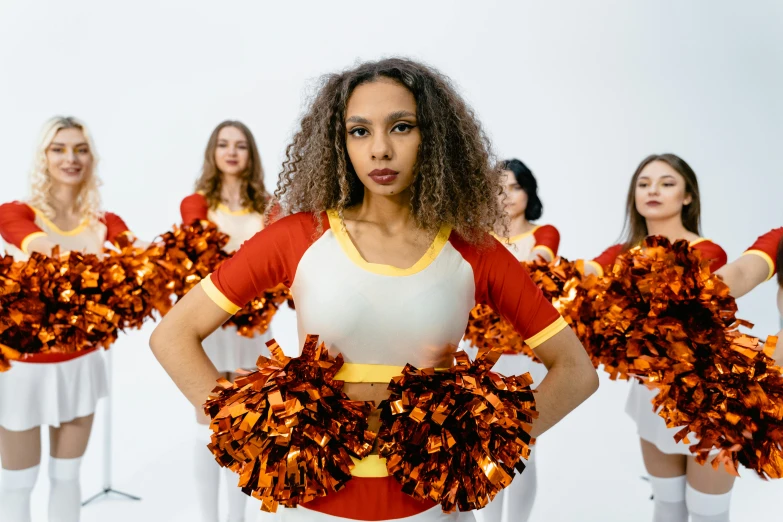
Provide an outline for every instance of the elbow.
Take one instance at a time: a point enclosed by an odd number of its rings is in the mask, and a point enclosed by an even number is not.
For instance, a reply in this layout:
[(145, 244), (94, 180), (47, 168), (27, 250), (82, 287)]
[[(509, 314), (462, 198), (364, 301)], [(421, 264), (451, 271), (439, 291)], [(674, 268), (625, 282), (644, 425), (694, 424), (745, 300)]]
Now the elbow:
[(587, 374), (587, 381), (586, 385), (587, 397), (589, 397), (595, 393), (599, 389), (600, 381), (598, 375), (595, 369), (591, 366)]
[(163, 339), (165, 336), (165, 320), (154, 329), (150, 337), (149, 344), (151, 350), (157, 359), (160, 359), (160, 354), (165, 343)]

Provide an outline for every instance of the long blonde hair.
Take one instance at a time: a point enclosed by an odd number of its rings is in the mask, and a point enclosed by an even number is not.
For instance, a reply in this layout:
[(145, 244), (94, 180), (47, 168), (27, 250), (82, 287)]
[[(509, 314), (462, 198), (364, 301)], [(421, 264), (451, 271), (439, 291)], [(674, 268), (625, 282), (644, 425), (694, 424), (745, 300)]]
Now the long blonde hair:
[(88, 145), (92, 159), (92, 164), (81, 185), (76, 203), (79, 213), (87, 220), (92, 221), (100, 219), (103, 215), (99, 191), (100, 181), (96, 174), (98, 159), (93, 141), (85, 124), (74, 117), (56, 116), (46, 122), (43, 127), (37, 145), (31, 173), (31, 191), (30, 204), (41, 212), (49, 219), (55, 219), (55, 212), (50, 203), (52, 181), (47, 166), (46, 151), (60, 130), (73, 128), (78, 129), (82, 132)]

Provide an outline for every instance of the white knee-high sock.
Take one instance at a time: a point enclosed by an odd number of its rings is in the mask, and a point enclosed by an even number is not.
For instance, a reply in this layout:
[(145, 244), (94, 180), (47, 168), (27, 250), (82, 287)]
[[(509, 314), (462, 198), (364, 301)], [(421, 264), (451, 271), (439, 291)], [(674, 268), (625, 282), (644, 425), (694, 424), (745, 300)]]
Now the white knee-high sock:
[(688, 522), (688, 510), (686, 506), (686, 477), (682, 476), (670, 478), (663, 478), (651, 476), (649, 478), (653, 493), (654, 507), (653, 522)]
[(245, 507), (248, 496), (238, 487), (239, 475), (231, 470), (227, 468), (223, 469), (225, 480), (228, 503), (228, 515), (227, 522), (245, 522)]
[(199, 520), (203, 522), (218, 522), (218, 500), (219, 490), (220, 468), (207, 446), (210, 440), (211, 431), (207, 425), (197, 424), (193, 458), (194, 468), (194, 477), (196, 484), (196, 490), (200, 516)]
[(688, 483), (686, 490), (686, 501), (688, 510), (690, 513), (692, 522), (729, 522), (731, 491), (727, 493), (719, 495), (703, 493), (695, 489)]
[(63, 459), (51, 457), (49, 463), (50, 492), (49, 501), (49, 512), (48, 521), (53, 522), (78, 522), (80, 518), (81, 504), (80, 474), (81, 458)]
[(12, 470), (0, 469), (0, 522), (31, 522), (31, 494), (37, 480), (39, 469), (39, 465), (21, 470)]

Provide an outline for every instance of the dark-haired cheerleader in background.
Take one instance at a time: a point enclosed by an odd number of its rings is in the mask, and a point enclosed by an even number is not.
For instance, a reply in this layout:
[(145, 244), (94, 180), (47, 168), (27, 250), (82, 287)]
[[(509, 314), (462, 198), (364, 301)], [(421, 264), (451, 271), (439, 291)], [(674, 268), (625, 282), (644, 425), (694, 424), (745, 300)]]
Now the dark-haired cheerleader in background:
[[(693, 522), (725, 522), (729, 520), (730, 499), (734, 478), (722, 468), (715, 470), (709, 465), (698, 465), (685, 443), (676, 443), (673, 436), (680, 428), (667, 428), (664, 420), (654, 412), (651, 401), (658, 392), (633, 382), (625, 411), (636, 421), (645, 466), (649, 474), (654, 496), (654, 522), (687, 522), (689, 518)], [(696, 174), (686, 162), (674, 154), (650, 155), (643, 160), (632, 177), (626, 204), (625, 243), (611, 247), (587, 265), (588, 271), (600, 274), (610, 269), (619, 254), (641, 243), (644, 238), (650, 235), (664, 236), (670, 240), (687, 240), (693, 248), (701, 251), (702, 258), (710, 261), (713, 272), (726, 263), (726, 255), (722, 248), (708, 239), (700, 237), (700, 196)]]
[[(520, 159), (510, 159), (501, 162), (503, 192), (500, 203), (505, 212), (504, 218), (495, 225), (495, 237), (521, 262), (538, 260), (551, 261), (557, 256), (560, 239), (559, 231), (552, 225), (539, 225), (532, 223), (542, 217), (543, 205), (539, 197), (537, 181), (530, 169)], [(524, 473), (512, 482), (511, 486), (498, 494), (493, 502), (485, 508), (474, 512), (477, 522), (523, 522), (528, 520), (534, 504), (537, 486), (536, 446), (533, 446)], [(546, 366), (523, 354), (505, 354), (500, 357), (493, 370), (504, 375), (518, 375), (530, 372), (534, 389), (547, 375)], [(476, 349), (467, 345), (463, 348), (475, 357)]]

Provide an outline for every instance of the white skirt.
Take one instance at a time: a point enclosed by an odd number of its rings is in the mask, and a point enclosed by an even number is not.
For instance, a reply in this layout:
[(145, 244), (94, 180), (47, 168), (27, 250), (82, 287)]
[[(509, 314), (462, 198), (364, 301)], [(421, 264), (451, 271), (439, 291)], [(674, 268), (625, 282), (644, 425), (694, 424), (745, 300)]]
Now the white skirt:
[(530, 457), (525, 461), (526, 469), (521, 475), (516, 475), (510, 485), (498, 493), (490, 504), (481, 509), (472, 512), (476, 522), (527, 522), (533, 507), (537, 485), (535, 454), (535, 447), (531, 447)]
[(652, 401), (660, 390), (650, 389), (638, 382), (632, 382), (626, 406), (626, 412), (635, 422), (637, 426), (637, 432), (640, 438), (655, 445), (662, 452), (668, 454), (680, 454), (690, 456), (695, 456), (689, 450), (690, 445), (694, 444), (699, 441), (692, 432), (688, 436), (689, 444), (675, 442), (674, 435), (682, 429), (679, 427), (667, 428), (665, 420), (653, 409)]
[(271, 356), (265, 342), (272, 338), (271, 327), (263, 334), (250, 338), (238, 335), (236, 327), (230, 326), (226, 328), (219, 328), (202, 342), (203, 347), (207, 355), (219, 372), (234, 372), (238, 369), (254, 369), (259, 355)]
[(108, 394), (106, 365), (101, 349), (67, 361), (54, 363), (36, 363), (12, 362), (10, 371), (0, 373), (0, 426), (11, 431), (23, 431), (44, 425), (56, 427), (80, 417), (87, 416), (95, 412), (98, 400)]
[[(292, 508), (279, 507), (276, 514), (278, 522), (336, 522), (346, 520), (356, 520), (330, 515), (302, 507)], [(428, 510), (409, 517), (390, 519), (387, 520), (392, 520), (408, 522), (473, 522), (473, 514), (470, 512), (445, 514), (439, 505)], [(259, 518), (259, 522), (269, 520), (269, 518)]]

